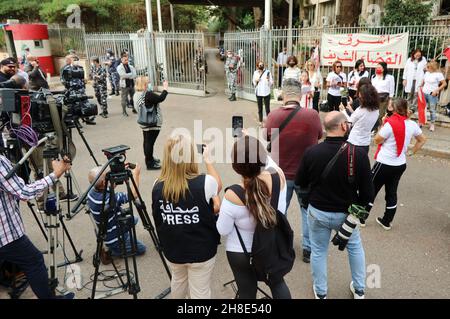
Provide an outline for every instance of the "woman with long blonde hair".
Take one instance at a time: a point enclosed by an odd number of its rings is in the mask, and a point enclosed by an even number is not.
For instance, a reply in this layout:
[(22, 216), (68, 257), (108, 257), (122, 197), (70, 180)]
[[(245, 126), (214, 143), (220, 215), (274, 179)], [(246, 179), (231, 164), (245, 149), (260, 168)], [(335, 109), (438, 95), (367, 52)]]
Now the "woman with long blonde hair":
[(173, 299), (182, 299), (188, 296), (192, 299), (211, 299), (210, 279), (215, 262), (215, 257), (220, 237), (215, 227), (216, 219), (215, 213), (219, 211), (220, 201), (218, 196), (222, 187), (221, 179), (214, 168), (206, 146), (203, 149), (203, 158), (206, 164), (207, 174), (200, 174), (197, 156), (190, 137), (176, 133), (167, 140), (164, 150), (161, 174), (155, 183), (152, 193), (152, 210), (156, 228), (161, 244), (163, 252), (167, 260), (172, 273), (171, 288), (171, 294)]

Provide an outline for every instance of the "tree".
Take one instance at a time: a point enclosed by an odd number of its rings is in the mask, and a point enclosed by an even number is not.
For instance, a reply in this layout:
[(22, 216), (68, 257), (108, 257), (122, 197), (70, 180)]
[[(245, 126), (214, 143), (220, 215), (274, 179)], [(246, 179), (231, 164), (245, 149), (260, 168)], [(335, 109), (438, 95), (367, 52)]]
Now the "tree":
[(387, 0), (385, 7), (385, 13), (382, 19), (383, 24), (403, 25), (422, 24), (428, 24), (431, 19), (431, 12), (433, 5), (433, 1), (429, 1), (428, 3), (425, 3), (420, 0)]

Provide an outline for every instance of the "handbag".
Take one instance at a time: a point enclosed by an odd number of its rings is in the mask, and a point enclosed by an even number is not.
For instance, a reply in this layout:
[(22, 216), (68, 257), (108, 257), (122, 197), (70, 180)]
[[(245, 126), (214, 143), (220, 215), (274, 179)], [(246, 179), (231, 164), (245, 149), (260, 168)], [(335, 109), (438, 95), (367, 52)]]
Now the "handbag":
[(139, 105), (137, 123), (143, 126), (150, 127), (154, 127), (158, 126), (158, 105), (148, 108), (145, 105), (145, 99), (141, 99)]

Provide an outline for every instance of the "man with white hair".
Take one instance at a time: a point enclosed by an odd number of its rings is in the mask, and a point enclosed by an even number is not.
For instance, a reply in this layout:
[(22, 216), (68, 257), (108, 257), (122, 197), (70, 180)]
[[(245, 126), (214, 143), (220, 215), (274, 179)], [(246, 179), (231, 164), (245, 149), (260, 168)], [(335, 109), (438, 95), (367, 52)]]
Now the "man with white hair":
[[(112, 257), (118, 257), (122, 256), (121, 245), (119, 241), (119, 231), (118, 218), (120, 215), (120, 209), (122, 205), (126, 204), (129, 200), (128, 194), (121, 192), (115, 192), (115, 208), (110, 210), (109, 208), (110, 200), (110, 193), (108, 189), (106, 190), (105, 199), (103, 196), (106, 185), (106, 176), (107, 172), (103, 172), (93, 188), (91, 190), (88, 195), (88, 206), (97, 226), (99, 226), (101, 222), (101, 214), (103, 198), (105, 202), (104, 210), (108, 212), (107, 221), (107, 230), (106, 237), (104, 241), (110, 252)], [(127, 255), (132, 251), (132, 244), (130, 238), (129, 229), (125, 229), (123, 235)], [(93, 183), (96, 177), (101, 172), (101, 167), (95, 167), (90, 170), (88, 177), (89, 183)], [(140, 167), (137, 163), (136, 166), (132, 171), (132, 175), (137, 187), (139, 186), (140, 174)], [(146, 246), (137, 239), (136, 254), (140, 255), (144, 254), (146, 250)], [(137, 198), (137, 190), (133, 187), (131, 187), (131, 191), (133, 198)], [(135, 217), (135, 226), (138, 221), (137, 217)]]

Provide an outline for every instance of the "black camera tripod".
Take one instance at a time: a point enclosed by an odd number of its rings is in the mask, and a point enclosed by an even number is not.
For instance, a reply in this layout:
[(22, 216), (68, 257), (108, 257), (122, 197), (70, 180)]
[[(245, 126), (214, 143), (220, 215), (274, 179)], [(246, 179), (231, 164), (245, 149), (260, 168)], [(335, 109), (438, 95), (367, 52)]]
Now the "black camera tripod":
[[(125, 262), (126, 277), (127, 283), (123, 281), (115, 265), (113, 264), (114, 269), (122, 285), (122, 291), (127, 291), (136, 299), (140, 290), (138, 272), (136, 261), (137, 242), (133, 211), (133, 204), (137, 211), (142, 222), (144, 228), (148, 231), (170, 280), (171, 274), (163, 254), (161, 246), (153, 225), (147, 211), (146, 206), (142, 198), (132, 174), (131, 170), (125, 167), (125, 150), (130, 148), (123, 146), (103, 150), (108, 157), (108, 161), (102, 168), (88, 189), (79, 200), (71, 211), (76, 211), (81, 204), (85, 201), (89, 192), (96, 184), (109, 165), (112, 171), (106, 173), (100, 215), (100, 220), (97, 238), (97, 247), (93, 259), (93, 264), (95, 268), (91, 298), (95, 299), (100, 263), (100, 256), (103, 245), (106, 238), (108, 222), (111, 214), (117, 214), (117, 222), (119, 230), (119, 236), (118, 238), (121, 249), (121, 256)], [(116, 185), (124, 184), (125, 183), (128, 197), (127, 208), (122, 208), (116, 207), (115, 193), (114, 189)], [(155, 297), (161, 299), (170, 294), (170, 288), (168, 288)], [(131, 250), (127, 251), (125, 239), (127, 233), (131, 244)], [(136, 197), (133, 194), (131, 186), (135, 189)], [(128, 260), (130, 256), (132, 260), (131, 267)], [(133, 267), (134, 277), (129, 270)]]

